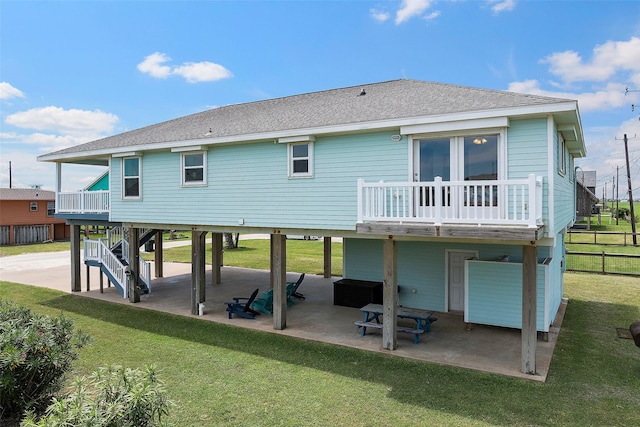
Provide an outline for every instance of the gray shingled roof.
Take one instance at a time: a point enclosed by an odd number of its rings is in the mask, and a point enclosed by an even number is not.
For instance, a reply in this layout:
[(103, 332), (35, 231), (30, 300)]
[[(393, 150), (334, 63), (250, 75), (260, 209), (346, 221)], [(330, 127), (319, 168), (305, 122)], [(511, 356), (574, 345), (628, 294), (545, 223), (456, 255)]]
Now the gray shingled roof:
[[(48, 155), (62, 155), (167, 142), (201, 139), (211, 129), (208, 137), (219, 138), (292, 130), (421, 117), (508, 108), (544, 105), (563, 103), (571, 100), (468, 87), (448, 84), (403, 79), (323, 91), (221, 107), (156, 124), (54, 152)], [(358, 96), (363, 88), (367, 95)]]
[(0, 200), (32, 200), (30, 201), (40, 200), (55, 201), (55, 192), (46, 190), (36, 189), (12, 188), (0, 188)]

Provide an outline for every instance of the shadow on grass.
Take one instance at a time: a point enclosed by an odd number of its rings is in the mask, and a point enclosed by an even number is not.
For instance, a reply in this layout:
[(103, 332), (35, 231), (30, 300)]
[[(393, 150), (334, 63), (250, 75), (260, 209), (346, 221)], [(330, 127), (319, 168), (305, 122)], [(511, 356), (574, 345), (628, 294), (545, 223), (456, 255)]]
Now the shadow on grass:
[(296, 338), (217, 323), (46, 290), (41, 293), (32, 292), (36, 304), (144, 332), (250, 354), (282, 362), (384, 385), (390, 397), (402, 403), (453, 414), (493, 424), (514, 425), (545, 425), (552, 424), (575, 425), (638, 425), (640, 414), (618, 409), (640, 404), (640, 385), (637, 380), (640, 376), (640, 353), (631, 340), (618, 339), (614, 329), (628, 317), (638, 317), (638, 308), (633, 306), (570, 300), (547, 385), (534, 382), (410, 360), (333, 345), (307, 341)]

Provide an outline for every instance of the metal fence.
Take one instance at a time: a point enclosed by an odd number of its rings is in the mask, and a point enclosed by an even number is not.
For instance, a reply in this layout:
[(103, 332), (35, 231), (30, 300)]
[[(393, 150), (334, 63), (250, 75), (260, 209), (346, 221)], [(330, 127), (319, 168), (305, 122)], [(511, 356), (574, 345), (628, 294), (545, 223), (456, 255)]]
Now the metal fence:
[[(632, 246), (634, 233), (630, 232), (598, 231), (569, 230), (567, 233), (567, 238), (566, 243), (575, 244), (591, 244), (617, 246)], [(640, 233), (635, 233), (637, 241), (640, 241)]]
[(567, 251), (566, 256), (567, 271), (585, 272), (605, 274), (612, 274), (634, 276), (640, 276), (640, 255), (626, 254), (614, 254), (602, 252), (600, 253)]

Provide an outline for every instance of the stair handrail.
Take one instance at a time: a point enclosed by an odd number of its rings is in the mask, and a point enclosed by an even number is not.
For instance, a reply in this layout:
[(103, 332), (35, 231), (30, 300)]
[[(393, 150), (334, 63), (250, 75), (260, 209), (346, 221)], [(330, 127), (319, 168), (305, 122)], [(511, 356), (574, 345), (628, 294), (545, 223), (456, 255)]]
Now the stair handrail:
[(108, 242), (108, 239), (97, 239), (99, 240), (84, 239), (84, 261), (94, 261), (98, 262), (105, 267), (117, 283), (123, 290), (123, 297), (128, 298), (128, 290), (125, 271), (125, 267), (111, 250), (105, 240)]

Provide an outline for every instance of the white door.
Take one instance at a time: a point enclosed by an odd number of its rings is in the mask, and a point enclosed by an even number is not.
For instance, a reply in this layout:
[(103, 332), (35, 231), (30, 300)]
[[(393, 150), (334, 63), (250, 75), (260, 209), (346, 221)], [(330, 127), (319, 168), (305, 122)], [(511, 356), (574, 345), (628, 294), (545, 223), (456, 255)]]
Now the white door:
[(456, 312), (464, 312), (465, 302), (465, 289), (464, 276), (465, 260), (477, 257), (477, 253), (469, 251), (450, 251), (448, 257), (448, 299), (449, 311)]

